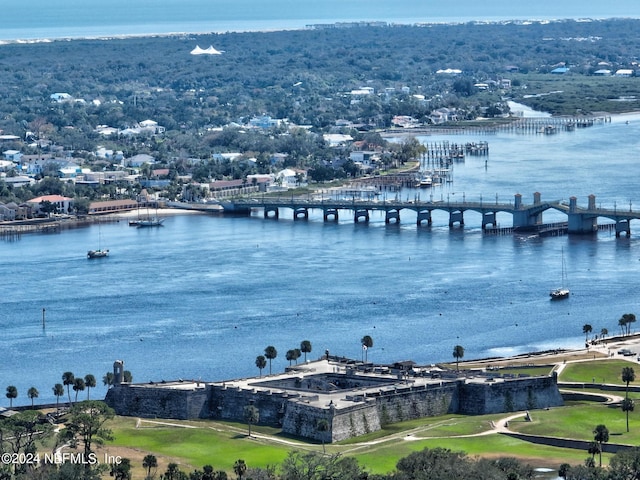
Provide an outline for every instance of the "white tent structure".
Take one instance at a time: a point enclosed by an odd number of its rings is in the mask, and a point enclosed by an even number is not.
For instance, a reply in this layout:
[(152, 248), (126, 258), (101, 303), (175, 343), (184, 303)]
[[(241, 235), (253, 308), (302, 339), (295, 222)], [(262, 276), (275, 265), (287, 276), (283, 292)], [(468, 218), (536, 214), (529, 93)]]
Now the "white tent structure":
[(210, 46), (206, 49), (202, 49), (201, 47), (197, 46), (190, 52), (192, 56), (193, 55), (219, 55), (223, 53), (223, 52), (216, 49), (212, 46)]

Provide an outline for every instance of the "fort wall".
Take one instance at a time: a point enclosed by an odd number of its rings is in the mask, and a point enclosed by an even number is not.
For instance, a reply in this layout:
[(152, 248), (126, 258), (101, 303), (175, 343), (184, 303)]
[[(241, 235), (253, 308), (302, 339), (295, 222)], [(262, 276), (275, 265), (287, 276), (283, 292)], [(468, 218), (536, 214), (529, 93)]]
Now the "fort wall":
[(552, 376), (510, 379), (499, 382), (486, 382), (482, 383), (468, 382), (461, 384), (458, 392), (459, 396), (459, 407), (457, 413), (475, 415), (527, 410), (563, 405), (563, 400), (557, 386), (557, 375), (554, 371)]
[(120, 415), (135, 416), (150, 418), (167, 418), (180, 419), (207, 418), (209, 410), (209, 393), (204, 383), (192, 388), (168, 388), (154, 387), (153, 385), (125, 384), (116, 385), (109, 389), (106, 395), (105, 402)]
[[(564, 405), (557, 386), (557, 377), (549, 376), (490, 381), (480, 378), (472, 380), (461, 379), (421, 383), (408, 380), (374, 389), (359, 389), (318, 393), (311, 391), (282, 390), (197, 382), (180, 382), (139, 385), (121, 384), (113, 387), (107, 392), (106, 402), (120, 415), (180, 419), (201, 418), (220, 419), (244, 422), (245, 407), (253, 404), (259, 411), (259, 423), (279, 427), (286, 433), (328, 443), (342, 440), (379, 430), (386, 424), (412, 419), (455, 413), (475, 415), (541, 408)], [(318, 428), (322, 420), (326, 420), (329, 430)]]

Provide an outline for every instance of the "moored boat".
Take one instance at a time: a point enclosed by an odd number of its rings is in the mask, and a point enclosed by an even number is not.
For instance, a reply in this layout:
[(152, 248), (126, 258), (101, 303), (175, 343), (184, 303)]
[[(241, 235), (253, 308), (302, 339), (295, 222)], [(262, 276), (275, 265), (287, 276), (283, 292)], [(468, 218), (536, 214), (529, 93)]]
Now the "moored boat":
[(568, 298), (570, 294), (569, 290), (566, 286), (566, 268), (564, 258), (564, 253), (562, 249), (562, 264), (561, 283), (561, 287), (551, 290), (550, 294), (551, 300), (558, 300)]
[(154, 217), (152, 218), (144, 219), (136, 221), (136, 226), (139, 228), (143, 227), (147, 227), (162, 226), (163, 222), (164, 222), (164, 218)]
[(107, 249), (99, 249), (95, 250), (89, 250), (87, 253), (87, 259), (103, 258), (108, 256), (109, 254), (109, 250)]

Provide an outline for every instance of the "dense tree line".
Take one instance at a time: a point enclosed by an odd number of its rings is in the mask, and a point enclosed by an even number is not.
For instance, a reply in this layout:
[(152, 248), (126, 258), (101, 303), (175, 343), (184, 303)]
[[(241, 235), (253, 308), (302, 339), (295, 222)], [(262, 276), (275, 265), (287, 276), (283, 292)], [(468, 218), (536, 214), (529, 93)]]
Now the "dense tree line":
[[(588, 75), (597, 69), (600, 62), (606, 62), (614, 68), (634, 67), (639, 49), (638, 20), (622, 20), (513, 23), (370, 27), (154, 37), (101, 40), (78, 40), (31, 44), (8, 44), (0, 46), (0, 97), (0, 128), (12, 133), (24, 131), (24, 124), (43, 116), (64, 144), (72, 144), (80, 151), (96, 140), (95, 125), (105, 124), (121, 128), (150, 117), (176, 134), (173, 139), (179, 145), (181, 133), (196, 132), (211, 125), (219, 126), (264, 113), (300, 124), (324, 129), (340, 118), (387, 127), (393, 115), (412, 115), (420, 119), (439, 106), (467, 105), (469, 110), (495, 102), (495, 97), (482, 96), (472, 88), (473, 83), (508, 75), (506, 67), (515, 66), (521, 72), (547, 72), (562, 62)], [(431, 102), (424, 104), (408, 94), (386, 99), (374, 96), (355, 104), (347, 92), (365, 85), (381, 91), (389, 87), (409, 87), (410, 94), (422, 94)], [(225, 53), (217, 56), (193, 56), (188, 53), (197, 44), (212, 44)], [(87, 102), (51, 103), (50, 94), (62, 91)], [(451, 67), (463, 71), (463, 81), (435, 72)]]

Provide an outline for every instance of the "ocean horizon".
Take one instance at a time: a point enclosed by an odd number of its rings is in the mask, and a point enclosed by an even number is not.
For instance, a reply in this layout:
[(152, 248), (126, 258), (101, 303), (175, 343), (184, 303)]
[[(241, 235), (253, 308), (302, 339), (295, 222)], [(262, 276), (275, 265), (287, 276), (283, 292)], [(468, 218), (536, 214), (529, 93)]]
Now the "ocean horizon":
[(630, 0), (615, 0), (607, 3), (593, 2), (586, 4), (580, 0), (542, 0), (525, 4), (511, 2), (507, 0), (490, 0), (480, 3), (470, 0), (460, 0), (452, 4), (425, 0), (418, 3), (411, 0), (328, 0), (310, 3), (292, 0), (275, 0), (268, 2), (256, 0), (138, 0), (112, 0), (108, 2), (69, 0), (54, 1), (34, 0), (27, 6), (16, 0), (4, 0), (3, 5), (3, 21), (0, 27), (0, 41), (36, 41), (76, 38), (99, 38), (185, 34), (201, 34), (252, 31), (267, 31), (305, 28), (310, 25), (345, 22), (385, 22), (393, 24), (489, 22), (537, 20), (545, 21), (571, 19), (640, 18), (636, 3)]

